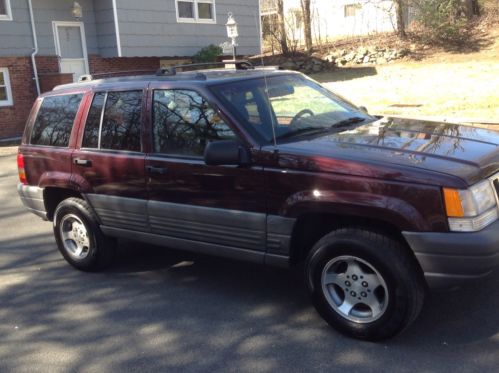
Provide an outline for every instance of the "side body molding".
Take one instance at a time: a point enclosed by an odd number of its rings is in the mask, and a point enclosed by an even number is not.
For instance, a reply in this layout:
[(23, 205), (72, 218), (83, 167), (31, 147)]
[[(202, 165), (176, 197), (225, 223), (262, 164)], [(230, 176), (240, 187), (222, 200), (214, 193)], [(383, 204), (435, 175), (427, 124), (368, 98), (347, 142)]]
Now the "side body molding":
[(284, 266), (288, 264), (291, 235), (295, 219), (276, 216), (268, 216), (262, 213), (214, 208), (113, 196), (93, 194), (86, 194), (85, 197), (96, 213), (100, 221), (103, 232), (116, 237), (127, 238), (183, 250), (193, 251), (245, 260), (267, 263), (273, 265)]

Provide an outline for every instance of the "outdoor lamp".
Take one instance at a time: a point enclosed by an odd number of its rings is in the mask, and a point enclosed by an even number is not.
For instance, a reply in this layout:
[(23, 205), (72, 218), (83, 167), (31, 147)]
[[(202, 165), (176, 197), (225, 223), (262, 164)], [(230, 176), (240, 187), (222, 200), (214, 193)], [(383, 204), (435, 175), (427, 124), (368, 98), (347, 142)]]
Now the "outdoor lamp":
[(230, 11), (228, 14), (228, 20), (226, 24), (227, 32), (228, 37), (232, 40), (233, 57), (233, 61), (237, 60), (236, 59), (236, 45), (237, 47), (236, 40), (235, 40), (238, 36), (238, 32), (237, 23), (233, 17), (232, 13)]
[(233, 17), (232, 13), (230, 11), (228, 14), (228, 20), (226, 24), (227, 32), (228, 37), (234, 40), (234, 39), (238, 37), (238, 32), (237, 23)]
[(74, 1), (73, 6), (71, 12), (73, 17), (77, 19), (81, 19), (82, 17), (82, 8), (80, 4), (78, 2)]

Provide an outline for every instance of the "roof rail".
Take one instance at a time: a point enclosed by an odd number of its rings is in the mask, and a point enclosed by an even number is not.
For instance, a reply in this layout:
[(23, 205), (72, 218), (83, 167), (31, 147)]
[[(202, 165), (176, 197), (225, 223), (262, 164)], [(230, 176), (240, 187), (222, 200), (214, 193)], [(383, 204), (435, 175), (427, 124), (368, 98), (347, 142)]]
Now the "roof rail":
[(229, 61), (215, 62), (199, 63), (176, 65), (171, 67), (165, 68), (161, 68), (156, 71), (156, 75), (161, 76), (172, 76), (177, 74), (177, 70), (184, 71), (185, 68), (190, 69), (186, 71), (194, 71), (200, 68), (206, 68), (220, 66), (228, 67), (229, 66), (235, 66), (235, 70), (244, 70), (255, 69), (252, 63), (246, 60), (227, 60)]

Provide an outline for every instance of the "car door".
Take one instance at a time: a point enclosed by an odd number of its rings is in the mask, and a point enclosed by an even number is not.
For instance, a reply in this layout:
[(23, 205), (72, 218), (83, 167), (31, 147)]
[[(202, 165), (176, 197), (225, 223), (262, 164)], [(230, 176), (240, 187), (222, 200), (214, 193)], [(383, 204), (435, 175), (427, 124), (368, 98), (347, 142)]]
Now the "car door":
[(144, 168), (145, 157), (141, 143), (143, 100), (144, 92), (142, 88), (125, 90), (107, 90), (95, 92), (86, 117), (85, 125), (80, 131), (81, 142), (72, 155), (73, 167), (73, 181), (80, 189), (95, 211), (104, 226), (131, 230), (148, 231), (146, 207), (147, 197)]
[(246, 259), (263, 260), (266, 244), (266, 220), (263, 175), (262, 167), (255, 164), (251, 166), (207, 166), (203, 159), (204, 146), (211, 141), (238, 138), (232, 127), (224, 121), (218, 112), (198, 91), (191, 89), (170, 89), (159, 88), (151, 90), (149, 99), (151, 115), (151, 152), (146, 159), (147, 186), (149, 195), (148, 212), (150, 226), (153, 233), (166, 237), (175, 238), (170, 244), (188, 249), (222, 255), (236, 256), (243, 255)]

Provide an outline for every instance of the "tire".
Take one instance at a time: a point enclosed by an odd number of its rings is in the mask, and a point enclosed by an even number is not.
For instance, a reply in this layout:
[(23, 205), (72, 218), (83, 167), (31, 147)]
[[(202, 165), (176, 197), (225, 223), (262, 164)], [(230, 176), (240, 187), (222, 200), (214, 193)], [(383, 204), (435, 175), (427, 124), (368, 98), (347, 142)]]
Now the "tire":
[(79, 270), (86, 271), (98, 271), (108, 266), (112, 261), (115, 255), (116, 243), (114, 239), (104, 236), (99, 227), (97, 219), (87, 202), (79, 198), (69, 198), (64, 200), (58, 205), (54, 214), (54, 234), (59, 250), (68, 263)]
[(390, 338), (400, 333), (410, 325), (419, 315), (424, 301), (426, 289), (423, 275), (416, 261), (402, 244), (387, 236), (360, 228), (343, 228), (331, 232), (317, 242), (308, 255), (305, 266), (307, 284), (315, 307), (321, 316), (333, 327), (344, 334), (359, 339), (374, 341)]

